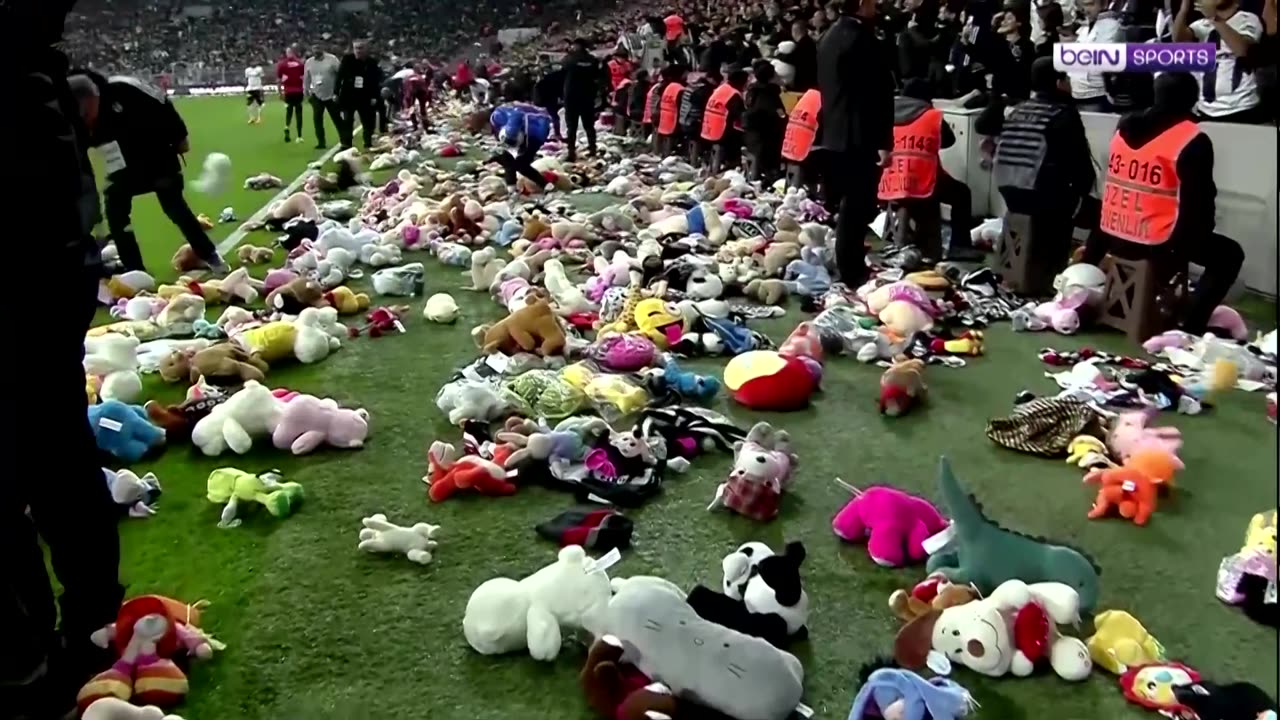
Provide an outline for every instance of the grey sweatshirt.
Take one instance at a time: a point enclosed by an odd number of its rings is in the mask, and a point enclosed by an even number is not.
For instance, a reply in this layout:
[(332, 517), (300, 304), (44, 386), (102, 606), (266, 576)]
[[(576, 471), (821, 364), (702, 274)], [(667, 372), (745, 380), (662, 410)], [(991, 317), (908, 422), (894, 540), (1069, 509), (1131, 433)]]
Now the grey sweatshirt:
[(304, 92), (323, 101), (328, 101), (335, 98), (339, 65), (339, 59), (331, 53), (325, 53), (319, 58), (312, 56), (307, 58), (304, 67)]

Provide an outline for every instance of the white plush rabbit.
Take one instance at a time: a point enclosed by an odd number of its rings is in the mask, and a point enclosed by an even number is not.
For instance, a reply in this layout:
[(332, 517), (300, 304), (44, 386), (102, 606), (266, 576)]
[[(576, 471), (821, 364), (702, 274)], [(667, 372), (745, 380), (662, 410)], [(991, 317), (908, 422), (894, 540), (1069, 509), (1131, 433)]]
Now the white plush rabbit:
[(425, 565), (432, 561), (431, 551), (437, 547), (437, 543), (432, 539), (439, 530), (439, 526), (422, 523), (417, 523), (410, 527), (402, 527), (389, 522), (384, 514), (379, 513), (362, 520), (363, 527), (360, 532), (358, 550), (375, 553), (401, 553), (406, 555), (410, 561)]

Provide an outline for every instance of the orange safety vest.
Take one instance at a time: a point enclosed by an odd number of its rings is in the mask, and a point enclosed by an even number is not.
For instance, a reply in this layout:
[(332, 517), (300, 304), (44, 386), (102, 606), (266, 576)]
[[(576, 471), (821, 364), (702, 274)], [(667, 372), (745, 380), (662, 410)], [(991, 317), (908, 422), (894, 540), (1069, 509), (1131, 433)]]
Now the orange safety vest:
[[(709, 99), (705, 110), (700, 134), (702, 139), (711, 142), (719, 142), (724, 136), (726, 129), (730, 101), (735, 97), (741, 97), (741, 92), (725, 82), (715, 90)], [(741, 118), (735, 124), (735, 130), (741, 130)]]
[(650, 88), (647, 94), (642, 119), (642, 124), (651, 124), (653, 121), (652, 115), (654, 106), (653, 101), (655, 93), (659, 90), (660, 84), (655, 82)]
[(672, 82), (664, 90), (659, 103), (659, 118), (657, 132), (661, 135), (673, 135), (676, 130), (680, 93), (684, 90), (684, 86), (677, 82)]
[(613, 95), (614, 106), (621, 107), (623, 104), (621, 93), (633, 84), (633, 82), (630, 78), (625, 79), (614, 88)]
[(927, 198), (932, 196), (936, 185), (943, 118), (943, 113), (935, 108), (929, 108), (914, 120), (904, 125), (896, 125), (894, 129), (894, 143), (888, 166), (882, 173), (877, 197), (883, 201), (901, 200), (907, 198)]
[(788, 161), (798, 163), (806, 159), (815, 141), (818, 127), (818, 116), (821, 109), (821, 95), (817, 89), (807, 90), (791, 111), (785, 131), (782, 148), (782, 157)]
[(1101, 206), (1100, 229), (1118, 238), (1145, 245), (1160, 245), (1169, 239), (1177, 222), (1180, 181), (1177, 170), (1177, 160), (1184, 147), (1200, 133), (1198, 124), (1185, 119), (1138, 149), (1131, 148), (1118, 131), (1110, 142), (1109, 159)]
[(611, 87), (616, 90), (625, 82), (628, 80), (632, 67), (630, 62), (617, 58), (613, 58), (607, 64), (610, 75), (611, 83)]

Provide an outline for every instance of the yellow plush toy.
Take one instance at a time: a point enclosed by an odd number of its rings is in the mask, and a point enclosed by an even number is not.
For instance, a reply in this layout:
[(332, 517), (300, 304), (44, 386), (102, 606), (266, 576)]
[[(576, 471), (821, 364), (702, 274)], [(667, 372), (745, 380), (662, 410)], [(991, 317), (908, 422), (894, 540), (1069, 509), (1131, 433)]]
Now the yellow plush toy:
[(1245, 541), (1240, 553), (1261, 552), (1275, 557), (1277, 553), (1277, 511), (1273, 509), (1265, 512), (1256, 514), (1252, 517), (1246, 532)]
[(249, 353), (255, 353), (263, 360), (270, 364), (294, 356), (294, 347), (297, 336), (297, 329), (291, 322), (277, 321), (246, 330), (239, 335), (239, 339)]
[(636, 329), (653, 341), (661, 349), (666, 349), (669, 343), (678, 341), (683, 331), (683, 317), (672, 312), (662, 298), (648, 298), (637, 303), (634, 310), (633, 322)]
[(1112, 610), (1102, 612), (1095, 617), (1095, 634), (1086, 641), (1094, 664), (1120, 676), (1130, 667), (1167, 661), (1164, 648), (1142, 625), (1136, 618), (1124, 611)]
[(345, 286), (339, 286), (324, 294), (325, 301), (343, 315), (356, 314), (368, 309), (370, 305), (370, 299), (368, 295), (363, 293), (356, 293)]

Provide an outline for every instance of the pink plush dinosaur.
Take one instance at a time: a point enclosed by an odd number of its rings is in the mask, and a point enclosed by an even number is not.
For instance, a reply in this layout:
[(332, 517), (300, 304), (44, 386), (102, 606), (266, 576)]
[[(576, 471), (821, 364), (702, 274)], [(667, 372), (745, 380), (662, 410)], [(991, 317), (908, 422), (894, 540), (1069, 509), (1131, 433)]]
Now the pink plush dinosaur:
[(854, 490), (855, 496), (835, 517), (832, 523), (833, 532), (844, 541), (859, 542), (866, 538), (868, 553), (877, 564), (888, 567), (896, 567), (923, 560), (927, 555), (923, 545), (924, 540), (948, 528), (948, 522), (929, 501), (889, 486), (874, 486), (864, 491)]
[(361, 448), (368, 434), (368, 414), (365, 410), (340, 408), (335, 401), (328, 399), (323, 400), (309, 395), (297, 395), (284, 404), (284, 408), (273, 434), (273, 444), (280, 449), (289, 449), (296, 455), (309, 453), (324, 443), (337, 448)]

